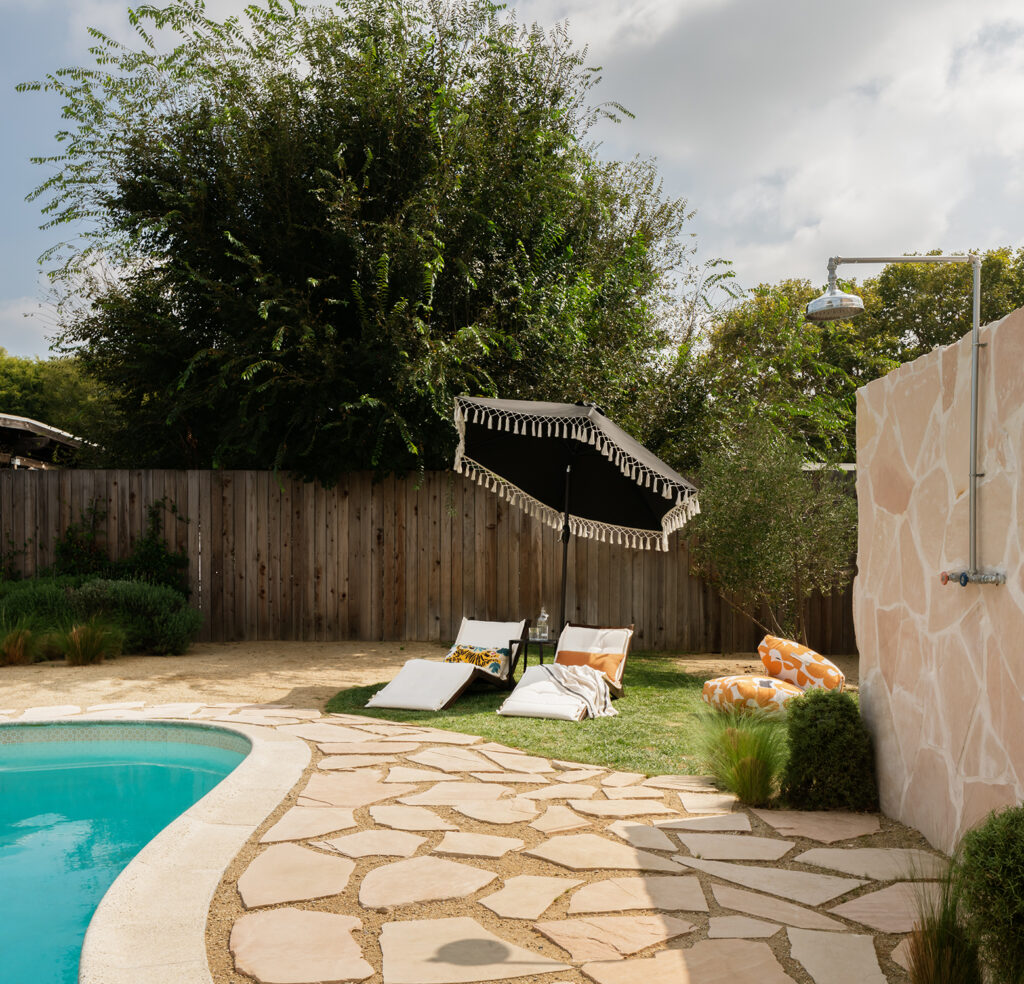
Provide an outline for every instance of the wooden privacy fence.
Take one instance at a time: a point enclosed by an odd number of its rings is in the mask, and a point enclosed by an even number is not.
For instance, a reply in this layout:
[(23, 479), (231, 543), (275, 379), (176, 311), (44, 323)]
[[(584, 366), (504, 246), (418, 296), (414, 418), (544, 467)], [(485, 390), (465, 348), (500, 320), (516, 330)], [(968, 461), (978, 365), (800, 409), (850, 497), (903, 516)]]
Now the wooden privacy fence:
[[(557, 533), (452, 471), (374, 480), (369, 473), (348, 473), (331, 489), (263, 471), (82, 470), (44, 471), (1, 470), (0, 479), (0, 546), (26, 552), (15, 557), (15, 565), (28, 577), (54, 560), (58, 536), (94, 502), (107, 513), (99, 528), (113, 558), (124, 557), (146, 524), (146, 506), (165, 496), (187, 523), (165, 513), (165, 532), (171, 548), (188, 552), (192, 603), (204, 613), (204, 640), (452, 640), (463, 615), (500, 619), (535, 617), (542, 606), (557, 614), (562, 549)], [(607, 625), (636, 624), (634, 648), (694, 652), (753, 651), (762, 632), (747, 619), (734, 613), (705, 582), (690, 574), (686, 543), (673, 535), (667, 554), (575, 539), (569, 544), (568, 619)], [(849, 591), (830, 598), (812, 598), (809, 605), (810, 644), (826, 654), (855, 652)]]

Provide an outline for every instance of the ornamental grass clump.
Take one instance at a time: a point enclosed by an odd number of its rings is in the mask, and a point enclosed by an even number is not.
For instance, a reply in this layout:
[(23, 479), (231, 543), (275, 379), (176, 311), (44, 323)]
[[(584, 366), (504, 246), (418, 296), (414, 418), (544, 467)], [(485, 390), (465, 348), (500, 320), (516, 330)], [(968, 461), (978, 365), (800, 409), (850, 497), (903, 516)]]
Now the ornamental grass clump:
[(967, 833), (962, 841), (958, 862), (960, 896), (969, 930), (976, 940), (991, 984), (1021, 984), (1024, 980), (1024, 806), (1016, 806), (989, 815), (985, 822)]
[(74, 625), (57, 636), (57, 642), (68, 664), (76, 666), (89, 665), (100, 662), (106, 658), (115, 657), (121, 654), (124, 642), (124, 633), (114, 625), (97, 618), (92, 618), (85, 622)]
[(833, 690), (811, 690), (798, 699), (790, 702), (787, 708), (789, 755), (782, 783), (782, 797), (793, 809), (873, 811), (878, 810), (878, 791), (872, 741), (854, 700), (850, 695)]
[(765, 806), (777, 792), (781, 773), (786, 762), (786, 741), (782, 723), (731, 711), (703, 715), (701, 741), (701, 748), (711, 774), (725, 788), (732, 792), (747, 806)]
[(33, 662), (37, 659), (38, 639), (29, 620), (24, 618), (9, 622), (0, 622), (0, 665), (25, 665)]
[(956, 857), (938, 883), (934, 895), (923, 891), (930, 882), (917, 882), (920, 893), (918, 900), (918, 921), (908, 938), (908, 969), (910, 984), (983, 984), (978, 944), (966, 924), (962, 895), (962, 882)]

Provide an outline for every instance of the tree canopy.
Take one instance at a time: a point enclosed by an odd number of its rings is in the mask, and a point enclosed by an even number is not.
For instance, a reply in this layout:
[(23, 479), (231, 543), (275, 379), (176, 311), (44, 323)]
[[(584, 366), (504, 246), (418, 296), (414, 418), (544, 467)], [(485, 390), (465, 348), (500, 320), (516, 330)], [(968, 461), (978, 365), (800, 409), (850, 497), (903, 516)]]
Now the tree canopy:
[(105, 445), (140, 466), (282, 467), (330, 482), (341, 471), (362, 468), (444, 467), (452, 452), (451, 396), (463, 392), (519, 397), (597, 400), (610, 414), (629, 406), (672, 335), (673, 305), (690, 273), (686, 202), (665, 197), (651, 161), (602, 162), (586, 135), (599, 115), (617, 118), (622, 107), (588, 105), (598, 76), (562, 30), (524, 29), (486, 0), (343, 0), (327, 10), (268, 0), (223, 23), (206, 17), (201, 0), (175, 0), (163, 8), (141, 7), (129, 13), (140, 44), (132, 49), (94, 30), (94, 66), (62, 70), (22, 89), (51, 88), (63, 96), (66, 120), (54, 174), (35, 191), (51, 224), (81, 233), (43, 257), (65, 297), (62, 343), (80, 349), (83, 366), (115, 391), (120, 413), (132, 426), (102, 435)]

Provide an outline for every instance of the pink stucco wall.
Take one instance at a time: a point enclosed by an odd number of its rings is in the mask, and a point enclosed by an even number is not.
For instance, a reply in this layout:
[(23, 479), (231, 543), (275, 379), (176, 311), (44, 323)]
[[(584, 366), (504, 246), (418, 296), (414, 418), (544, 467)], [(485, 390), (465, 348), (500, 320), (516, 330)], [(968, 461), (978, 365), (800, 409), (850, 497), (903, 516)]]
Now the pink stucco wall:
[(1024, 308), (981, 331), (979, 431), (978, 566), (1006, 573), (1006, 585), (941, 585), (939, 573), (968, 567), (968, 497), (970, 336), (898, 369), (858, 391), (857, 418), (859, 527), (858, 572), (854, 585), (854, 619), (859, 650), (862, 711), (876, 742), (883, 812), (921, 830), (933, 845), (950, 852), (962, 834), (993, 809), (1024, 800), (1024, 418)]

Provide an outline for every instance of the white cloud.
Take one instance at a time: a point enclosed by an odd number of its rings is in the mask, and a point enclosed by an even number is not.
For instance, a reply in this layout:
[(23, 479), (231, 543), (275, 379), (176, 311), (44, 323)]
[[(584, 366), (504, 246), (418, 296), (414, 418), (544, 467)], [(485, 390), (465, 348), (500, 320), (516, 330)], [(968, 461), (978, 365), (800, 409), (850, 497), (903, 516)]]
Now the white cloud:
[(0, 300), (0, 346), (13, 356), (47, 358), (50, 354), (48, 337), (55, 332), (55, 318), (53, 308), (31, 297), (19, 297), (11, 299)]

